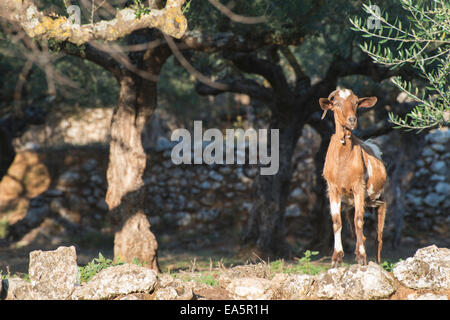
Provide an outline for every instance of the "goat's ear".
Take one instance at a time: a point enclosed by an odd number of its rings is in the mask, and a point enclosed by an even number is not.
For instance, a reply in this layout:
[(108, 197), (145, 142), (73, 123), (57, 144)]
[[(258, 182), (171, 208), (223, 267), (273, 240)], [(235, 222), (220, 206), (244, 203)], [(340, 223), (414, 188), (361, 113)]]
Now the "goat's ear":
[(320, 106), (323, 111), (324, 109), (324, 111), (321, 118), (323, 120), (325, 118), (327, 111), (332, 109), (333, 108), (333, 104), (329, 99), (325, 98), (320, 98), (319, 101)]
[(327, 111), (332, 109), (333, 105), (333, 104), (329, 99), (325, 98), (320, 98), (319, 101), (320, 106), (322, 110)]
[(375, 105), (377, 101), (377, 97), (373, 96), (374, 97), (368, 97), (360, 98), (358, 101), (358, 107), (365, 108), (369, 108)]

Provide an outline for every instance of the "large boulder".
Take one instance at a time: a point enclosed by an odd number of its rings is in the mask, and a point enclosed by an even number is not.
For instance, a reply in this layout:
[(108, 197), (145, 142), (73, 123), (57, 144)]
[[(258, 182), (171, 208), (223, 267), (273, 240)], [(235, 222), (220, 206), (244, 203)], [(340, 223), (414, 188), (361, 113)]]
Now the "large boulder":
[(394, 293), (396, 289), (395, 280), (392, 276), (376, 263), (370, 262), (367, 266), (353, 265), (348, 268), (334, 268), (316, 277), (315, 288), (312, 294), (318, 298), (346, 300), (354, 299), (358, 300), (377, 299), (387, 298)]
[(435, 244), (418, 250), (417, 251), (414, 256), (409, 258), (404, 261), (397, 263), (393, 271), (394, 276), (405, 286), (414, 289), (450, 290), (450, 249), (446, 248), (438, 248)]
[(85, 284), (79, 287), (77, 287), (72, 296), (72, 299), (79, 300), (88, 300), (111, 299), (121, 295), (126, 295), (138, 292), (148, 293), (154, 290), (157, 280), (157, 275), (156, 271), (152, 270), (132, 264), (124, 264), (104, 269), (94, 276)]
[(74, 290), (78, 279), (78, 268), (75, 247), (61, 247), (52, 251), (43, 251), (39, 250), (30, 252), (29, 271), (29, 275), (31, 283), (31, 289), (33, 298), (37, 300), (53, 300), (68, 299)]

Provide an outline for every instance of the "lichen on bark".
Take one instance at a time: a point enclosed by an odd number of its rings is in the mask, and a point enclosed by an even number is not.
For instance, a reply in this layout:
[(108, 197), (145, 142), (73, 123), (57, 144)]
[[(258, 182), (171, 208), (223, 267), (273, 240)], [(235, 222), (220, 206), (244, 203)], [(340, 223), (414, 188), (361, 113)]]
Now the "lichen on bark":
[(132, 9), (126, 8), (118, 11), (114, 19), (107, 21), (103, 20), (93, 24), (87, 24), (81, 25), (75, 24), (65, 17), (60, 17), (52, 18), (39, 11), (32, 0), (25, 0), (21, 1), (13, 0), (2, 0), (0, 3), (0, 17), (13, 22), (19, 23), (28, 35), (33, 38), (42, 39), (53, 39), (59, 41), (67, 41), (79, 45), (94, 40), (105, 40), (109, 41), (118, 39), (127, 35), (136, 30), (146, 28), (156, 28), (169, 35), (176, 38), (181, 38), (184, 34), (187, 28), (187, 21), (182, 12), (181, 7), (186, 0), (168, 0), (165, 8), (159, 10), (153, 9), (147, 14), (137, 18)]

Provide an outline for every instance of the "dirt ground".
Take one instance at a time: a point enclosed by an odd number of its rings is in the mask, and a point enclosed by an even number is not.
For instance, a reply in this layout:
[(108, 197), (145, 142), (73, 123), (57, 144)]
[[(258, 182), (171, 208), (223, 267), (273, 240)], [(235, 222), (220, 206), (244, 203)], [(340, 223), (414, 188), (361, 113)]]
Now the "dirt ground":
[[(159, 258), (159, 264), (162, 272), (183, 270), (191, 270), (193, 267), (200, 270), (220, 265), (228, 267), (254, 262), (258, 262), (259, 258), (251, 252), (243, 252), (239, 246), (238, 239), (231, 239), (227, 236), (227, 242), (216, 238), (216, 242), (208, 241), (208, 245), (195, 248), (181, 244), (177, 246), (170, 240), (160, 241)], [(106, 235), (103, 244), (96, 246), (86, 246), (85, 240), (81, 245), (79, 241), (72, 239), (60, 239), (55, 243), (40, 241), (25, 247), (17, 247), (5, 240), (0, 240), (0, 271), (4, 274), (27, 273), (29, 260), (29, 253), (34, 250), (53, 250), (62, 245), (66, 246), (75, 245), (79, 266), (85, 265), (101, 253), (107, 258), (113, 259), (113, 235)], [(432, 239), (434, 240), (409, 241), (402, 243), (395, 251), (388, 243), (383, 247), (382, 256), (382, 261), (395, 262), (413, 256), (417, 249), (434, 244), (440, 247), (448, 247), (448, 242), (443, 239)], [(329, 264), (331, 256), (320, 254), (311, 258), (314, 261), (318, 261)], [(353, 250), (345, 253), (344, 263), (355, 264)], [(366, 244), (369, 260), (375, 261), (373, 246), (367, 240)], [(301, 257), (300, 251), (297, 258)], [(170, 241), (170, 245), (164, 244)]]

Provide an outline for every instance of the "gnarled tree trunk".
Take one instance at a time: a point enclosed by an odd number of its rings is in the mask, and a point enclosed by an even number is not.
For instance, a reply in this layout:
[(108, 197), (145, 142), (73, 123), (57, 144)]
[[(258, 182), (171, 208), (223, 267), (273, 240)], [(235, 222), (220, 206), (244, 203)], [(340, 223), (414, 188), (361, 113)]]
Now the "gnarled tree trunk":
[[(109, 162), (107, 173), (108, 186), (106, 201), (114, 218), (120, 227), (115, 235), (114, 246), (114, 257), (122, 261), (131, 262), (136, 258), (150, 268), (157, 269), (157, 242), (150, 229), (150, 225), (144, 213), (144, 193), (142, 176), (146, 166), (146, 155), (144, 151), (141, 138), (144, 125), (151, 115), (156, 105), (156, 83), (140, 79), (136, 76), (126, 75), (120, 81), (120, 94), (118, 104), (113, 116), (111, 124), (111, 136)], [(142, 83), (145, 82), (147, 95), (142, 97)]]
[[(127, 262), (133, 262), (136, 258), (146, 267), (158, 270), (157, 254), (158, 246), (156, 239), (150, 229), (150, 224), (144, 212), (145, 196), (144, 184), (142, 177), (146, 167), (147, 156), (143, 147), (143, 131), (157, 105), (157, 84), (154, 80), (145, 79), (131, 72), (126, 71), (119, 77), (120, 89), (119, 101), (111, 122), (111, 136), (109, 162), (107, 173), (108, 187), (106, 199), (114, 225), (118, 226), (115, 234), (114, 245), (114, 258)], [(171, 53), (167, 46), (162, 46), (142, 54), (135, 54), (131, 57), (137, 66), (152, 75), (152, 79), (158, 76), (164, 63)]]

